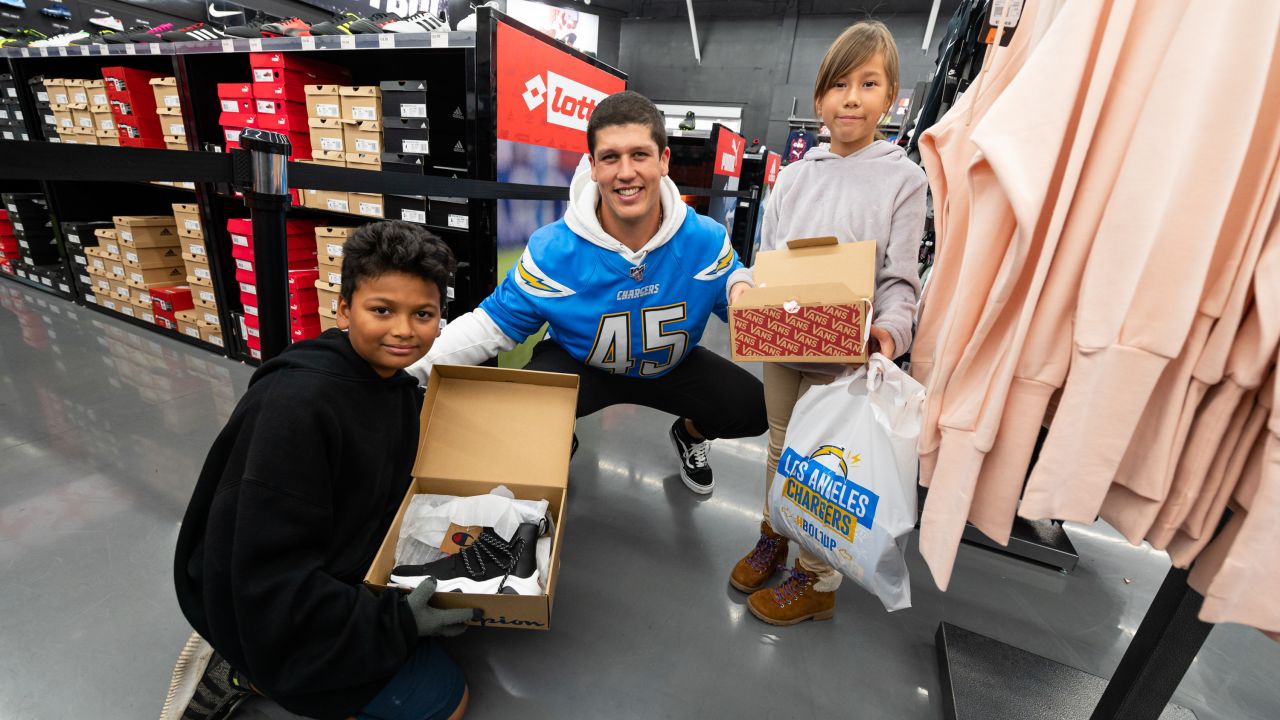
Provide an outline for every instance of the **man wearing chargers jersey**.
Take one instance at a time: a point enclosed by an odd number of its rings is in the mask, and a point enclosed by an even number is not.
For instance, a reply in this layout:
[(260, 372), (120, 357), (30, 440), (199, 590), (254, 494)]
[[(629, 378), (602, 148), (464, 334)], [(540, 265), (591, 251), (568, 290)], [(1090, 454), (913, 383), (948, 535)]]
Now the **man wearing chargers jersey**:
[(572, 181), (570, 203), (564, 218), (533, 233), (525, 252), (494, 292), (477, 309), (448, 324), (428, 355), (409, 370), (425, 382), (433, 363), (476, 364), (512, 348), (548, 323), (548, 338), (536, 346), (527, 369), (577, 374), (580, 378), (577, 415), (583, 417), (615, 404), (640, 404), (677, 416), (669, 432), (681, 462), (681, 475), (687, 487), (700, 494), (711, 493), (714, 479), (707, 458), (711, 439), (759, 436), (767, 427), (761, 383), (743, 368), (697, 345), (711, 313), (726, 319), (728, 276), (741, 266), (723, 226), (685, 206), (674, 183), (667, 176), (670, 152), (661, 115), (649, 99), (630, 91), (607, 96), (594, 110), (587, 129), (591, 173), (581, 172)]

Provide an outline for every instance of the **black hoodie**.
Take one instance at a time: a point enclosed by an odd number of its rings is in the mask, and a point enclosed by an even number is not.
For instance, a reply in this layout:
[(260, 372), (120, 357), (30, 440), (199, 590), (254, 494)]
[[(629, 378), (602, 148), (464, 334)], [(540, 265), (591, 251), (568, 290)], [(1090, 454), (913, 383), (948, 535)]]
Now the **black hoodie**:
[(357, 713), (392, 679), (418, 643), (417, 628), (401, 592), (374, 593), (360, 584), (408, 488), (418, 440), (421, 392), (415, 379), (401, 371), (385, 381), (355, 352), (344, 332), (332, 329), (316, 339), (297, 343), (261, 366), (208, 455), (179, 532), (175, 563), (175, 581), (180, 608), (195, 630), (266, 695), (293, 713), (322, 718), (345, 718)]

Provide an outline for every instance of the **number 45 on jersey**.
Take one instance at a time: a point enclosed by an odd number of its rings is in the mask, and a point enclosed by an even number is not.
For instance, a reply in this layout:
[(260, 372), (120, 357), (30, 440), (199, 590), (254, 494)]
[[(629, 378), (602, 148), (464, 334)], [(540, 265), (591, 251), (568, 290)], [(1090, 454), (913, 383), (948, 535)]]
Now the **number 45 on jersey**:
[(651, 377), (663, 374), (681, 360), (687, 352), (689, 337), (685, 331), (667, 329), (671, 325), (684, 321), (687, 317), (686, 305), (682, 302), (676, 304), (642, 309), (638, 312), (641, 329), (641, 348), (633, 355), (632, 338), (632, 317), (638, 313), (625, 312), (602, 315), (587, 363), (592, 366), (617, 374), (628, 374), (636, 364), (636, 354), (662, 353), (660, 360), (641, 359), (638, 374), (643, 377)]

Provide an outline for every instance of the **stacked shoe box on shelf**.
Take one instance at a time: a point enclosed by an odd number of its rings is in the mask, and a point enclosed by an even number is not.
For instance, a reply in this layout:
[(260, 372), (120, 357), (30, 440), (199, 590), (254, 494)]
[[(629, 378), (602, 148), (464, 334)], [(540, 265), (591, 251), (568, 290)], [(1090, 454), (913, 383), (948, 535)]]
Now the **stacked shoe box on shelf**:
[(240, 133), (246, 128), (254, 126), (253, 83), (219, 83), (217, 89), (221, 110), (219, 122), (223, 130), (226, 151), (239, 148)]
[(357, 229), (352, 227), (322, 226), (316, 228), (315, 235), (316, 247), (319, 264), (319, 275), (316, 282), (318, 312), (322, 331), (336, 327), (339, 293), (340, 295), (343, 251), (346, 242)]
[(55, 231), (45, 196), (40, 193), (6, 193), (0, 196), (3, 201), (7, 219), (14, 243), (1, 243), (11, 249), (15, 243), (19, 261), (14, 267), (15, 274), (42, 285), (53, 292), (69, 298), (74, 296), (65, 267), (62, 262)]
[(125, 274), (124, 287), (113, 286), (119, 300), (128, 305), (121, 305), (119, 312), (156, 324), (150, 290), (183, 284), (184, 273), (179, 238), (172, 216), (115, 216), (113, 220)]
[(149, 83), (154, 97), (157, 117), (160, 123), (165, 145), (168, 149), (188, 150), (186, 134), (181, 108), (181, 97), (178, 90), (175, 77), (158, 77), (150, 79)]
[[(381, 89), (377, 86), (344, 86), (339, 88), (340, 105), (344, 124), (343, 130), (346, 164), (348, 168), (373, 171), (381, 171), (381, 154), (384, 146)], [(348, 198), (351, 213), (369, 218), (383, 218), (385, 206), (383, 194), (350, 192)]]
[(55, 135), (49, 135), (49, 140), (73, 143), (78, 142), (75, 132), (76, 122), (71, 109), (71, 98), (67, 85), (68, 80), (64, 78), (44, 78), (40, 86), (43, 90), (37, 93), (37, 106), (41, 106), (40, 98), (45, 97), (48, 105), (47, 109), (41, 107), (47, 133), (51, 117)]
[(0, 74), (0, 138), (7, 140), (29, 140), (31, 136), (26, 132), (25, 119), (20, 103), (16, 85), (12, 75), (8, 74)]
[[(190, 311), (194, 316), (194, 325), (200, 339), (219, 346), (223, 346), (223, 334), (216, 296), (212, 288), (207, 286), (194, 286), (189, 289), (190, 302), (184, 307), (178, 307), (175, 311)], [(190, 257), (207, 262), (208, 254), (205, 244), (205, 235), (197, 204), (175, 204), (172, 206), (181, 246), (181, 254), (185, 265)]]
[(58, 121), (54, 114), (51, 96), (46, 87), (46, 79), (42, 76), (36, 75), (27, 80), (28, 85), (35, 99), (35, 106), (45, 139), (50, 142), (57, 143), (61, 142)]
[(117, 312), (119, 308), (112, 292), (112, 282), (123, 281), (124, 275), (124, 268), (121, 258), (117, 233), (113, 224), (108, 228), (98, 228), (94, 230), (96, 245), (89, 245), (86, 241), (83, 245), (83, 251), (87, 261), (86, 269), (91, 281), (91, 294), (85, 294), (85, 300)]
[[(293, 341), (314, 337), (320, 333), (320, 321), (315, 309), (315, 281), (318, 276), (316, 250), (314, 242), (316, 221), (290, 220), (286, 222), (289, 303), (290, 307), (290, 334)], [(254, 265), (252, 223), (247, 219), (229, 219), (227, 227), (232, 247), (232, 256), (236, 266), (235, 275), (240, 291), (241, 304), (244, 310), (242, 331), (252, 359), (261, 359), (260, 321), (256, 271)]]
[(249, 53), (253, 77), (252, 92), (256, 117), (256, 127), (288, 135), (292, 148), (291, 159), (309, 159), (311, 155), (307, 119), (305, 86), (312, 84), (333, 84), (346, 82), (351, 73), (344, 68), (291, 53), (271, 52)]
[[(467, 165), (464, 145), (465, 117), (459, 88), (434, 81), (418, 80), (395, 80), (381, 82), (385, 144), (381, 166), (384, 171), (457, 177), (465, 176)], [(385, 217), (463, 230), (470, 229), (467, 201), (463, 198), (388, 195), (385, 201)]]
[(129, 147), (166, 148), (160, 117), (156, 112), (156, 98), (150, 86), (150, 80), (164, 76), (158, 73), (125, 67), (109, 67), (101, 69), (117, 131), (120, 145)]
[(105, 80), (84, 80), (85, 92), (88, 100), (89, 110), (93, 118), (95, 132), (98, 145), (107, 146), (120, 146), (120, 137), (109, 95), (107, 93)]
[(67, 253), (72, 265), (72, 278), (81, 295), (87, 297), (93, 295), (94, 281), (89, 271), (90, 259), (86, 251), (89, 247), (97, 249), (99, 241), (95, 231), (102, 229), (111, 229), (115, 226), (109, 221), (62, 221), (61, 227)]
[(20, 260), (17, 241), (7, 209), (0, 209), (0, 272), (11, 275), (16, 274), (16, 266)]
[[(304, 88), (305, 106), (308, 114), (309, 142), (311, 153), (310, 163), (334, 167), (347, 167), (346, 156), (345, 123), (342, 118), (341, 85), (308, 84)], [(349, 193), (342, 191), (303, 189), (299, 204), (305, 207), (334, 212), (347, 213), (351, 212)]]

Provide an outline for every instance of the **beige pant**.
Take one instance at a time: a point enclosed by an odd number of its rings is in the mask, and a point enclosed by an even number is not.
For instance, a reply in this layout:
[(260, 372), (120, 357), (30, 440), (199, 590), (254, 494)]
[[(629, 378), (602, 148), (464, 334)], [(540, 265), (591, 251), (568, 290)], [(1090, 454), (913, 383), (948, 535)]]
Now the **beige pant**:
[[(764, 519), (769, 520), (768, 500), (773, 479), (781, 454), (785, 446), (785, 437), (794, 407), (799, 399), (813, 386), (827, 384), (834, 380), (833, 376), (821, 373), (802, 372), (777, 363), (767, 362), (762, 365), (765, 402), (769, 429), (768, 451), (765, 480), (765, 496)], [(839, 587), (842, 577), (829, 563), (804, 549), (800, 549), (799, 565), (805, 570), (817, 574), (819, 579), (814, 588), (820, 591), (832, 591)]]

